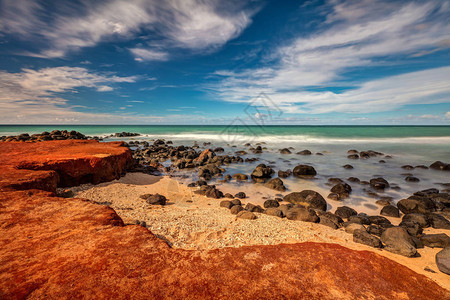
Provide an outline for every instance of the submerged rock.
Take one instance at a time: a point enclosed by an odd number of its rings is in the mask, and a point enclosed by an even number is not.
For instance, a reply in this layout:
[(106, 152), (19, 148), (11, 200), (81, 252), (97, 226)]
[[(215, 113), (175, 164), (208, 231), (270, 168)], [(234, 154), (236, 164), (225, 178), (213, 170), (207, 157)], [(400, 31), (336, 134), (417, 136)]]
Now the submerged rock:
[(313, 166), (305, 165), (297, 165), (293, 170), (293, 174), (294, 176), (302, 178), (307, 177), (312, 177), (316, 175), (317, 175), (317, 173)]
[(310, 190), (305, 190), (301, 192), (294, 192), (287, 195), (283, 198), (284, 201), (289, 202), (294, 204), (298, 204), (314, 209), (319, 209), (325, 211), (326, 211), (327, 207), (327, 203), (323, 197), (318, 193), (314, 191)]

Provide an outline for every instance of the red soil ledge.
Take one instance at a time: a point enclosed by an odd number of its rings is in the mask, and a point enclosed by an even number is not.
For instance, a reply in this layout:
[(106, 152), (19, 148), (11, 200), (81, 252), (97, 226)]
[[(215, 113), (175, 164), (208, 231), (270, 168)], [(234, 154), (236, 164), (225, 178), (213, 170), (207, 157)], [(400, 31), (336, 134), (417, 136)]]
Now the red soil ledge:
[(120, 175), (131, 158), (130, 151), (118, 143), (98, 143), (94, 141), (69, 141), (32, 143), (3, 142), (0, 147), (0, 299), (17, 298), (110, 298), (145, 299), (175, 298), (182, 299), (217, 298), (285, 298), (332, 299), (340, 298), (415, 299), (449, 299), (450, 293), (430, 280), (395, 262), (368, 251), (356, 251), (332, 244), (306, 243), (219, 249), (205, 252), (172, 249), (146, 229), (139, 226), (124, 226), (122, 220), (111, 208), (80, 199), (57, 198), (54, 193), (57, 184), (66, 185), (89, 181), (97, 182), (114, 179)]

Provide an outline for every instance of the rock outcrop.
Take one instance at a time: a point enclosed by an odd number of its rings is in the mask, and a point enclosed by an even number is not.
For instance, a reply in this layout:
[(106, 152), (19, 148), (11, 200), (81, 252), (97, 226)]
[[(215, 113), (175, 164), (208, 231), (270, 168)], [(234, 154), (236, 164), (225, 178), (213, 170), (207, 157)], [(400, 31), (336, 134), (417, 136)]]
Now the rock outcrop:
[(189, 251), (173, 248), (140, 225), (125, 225), (113, 209), (83, 199), (55, 197), (56, 185), (69, 185), (84, 182), (97, 182), (114, 179), (122, 173), (131, 159), (130, 151), (118, 143), (98, 143), (91, 141), (52, 141), (37, 143), (0, 143), (0, 172), (0, 299), (45, 298), (114, 298), (181, 298), (185, 299), (216, 298), (307, 298), (311, 299), (362, 298), (392, 299), (396, 298), (443, 299), (450, 297), (449, 293), (431, 280), (393, 261), (369, 251), (357, 251), (333, 244), (309, 243), (219, 249), (208, 251)]

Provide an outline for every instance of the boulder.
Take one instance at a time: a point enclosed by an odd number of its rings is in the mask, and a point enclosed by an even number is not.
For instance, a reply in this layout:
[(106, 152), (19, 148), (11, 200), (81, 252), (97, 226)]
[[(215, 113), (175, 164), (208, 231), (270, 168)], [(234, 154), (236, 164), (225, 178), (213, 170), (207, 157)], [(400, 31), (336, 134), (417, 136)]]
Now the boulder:
[(370, 234), (365, 230), (359, 229), (357, 229), (353, 231), (353, 241), (357, 243), (363, 244), (372, 247), (377, 248), (381, 248), (382, 246), (380, 239)]
[(306, 150), (303, 150), (296, 153), (299, 155), (310, 155), (312, 154), (310, 150), (304, 149)]
[(283, 181), (279, 178), (273, 178), (275, 179), (270, 179), (266, 184), (265, 182), (265, 186), (271, 189), (277, 190), (278, 191), (282, 191), (282, 192), (286, 190), (286, 188), (283, 183)]
[(444, 248), (448, 246), (450, 246), (450, 238), (447, 234), (443, 233), (439, 233), (441, 234), (429, 234), (423, 235), (419, 238), (425, 246), (433, 248)]
[(280, 149), (280, 153), (283, 154), (291, 154), (292, 152), (287, 148), (282, 148), (284, 149)]
[(345, 231), (348, 233), (353, 234), (355, 230), (366, 230), (366, 227), (364, 225), (355, 223), (348, 223), (344, 225), (345, 227)]
[(415, 196), (408, 197), (410, 198), (400, 200), (397, 204), (397, 206), (400, 210), (401, 212), (405, 214), (412, 213), (420, 213), (424, 214), (429, 213), (436, 210), (436, 204), (433, 200), (428, 198), (429, 197)]
[(348, 219), (350, 216), (357, 215), (357, 213), (354, 209), (347, 206), (341, 206), (343, 207), (338, 207), (335, 212), (335, 214), (343, 219)]
[(359, 155), (357, 154), (351, 154), (346, 157), (349, 159), (359, 159)]
[(407, 176), (405, 179), (405, 181), (410, 182), (419, 182), (420, 180), (419, 178), (412, 176)]
[(384, 178), (378, 177), (379, 178), (374, 178), (369, 181), (371, 187), (378, 190), (383, 190), (389, 187), (389, 183)]
[(231, 199), (231, 203), (234, 205), (242, 205), (241, 201), (238, 199), (233, 199), (232, 201)]
[(266, 200), (263, 205), (265, 209), (266, 208), (275, 208), (280, 206), (279, 202), (275, 200)]
[(235, 198), (244, 199), (246, 198), (246, 194), (243, 192), (237, 192), (239, 193), (235, 194), (234, 198), (235, 196)]
[(307, 165), (297, 165), (293, 170), (293, 175), (300, 178), (308, 178), (317, 175), (317, 173), (315, 169), (311, 166)]
[(248, 176), (245, 174), (239, 173), (237, 173), (233, 175), (232, 178), (238, 181), (244, 181), (248, 179)]
[(264, 164), (261, 164), (257, 166), (253, 172), (252, 171), (251, 177), (255, 182), (259, 182), (262, 183), (266, 181), (271, 178), (274, 173), (274, 170)]
[(431, 169), (445, 171), (450, 171), (450, 164), (444, 163), (440, 161), (437, 161), (435, 162), (429, 166)]
[(436, 263), (439, 270), (444, 273), (450, 275), (450, 246), (448, 246), (436, 254)]
[(382, 233), (382, 232), (386, 229), (378, 225), (369, 225), (367, 228), (367, 232), (369, 233), (380, 237)]
[(309, 208), (297, 207), (293, 207), (295, 208), (292, 208), (287, 211), (286, 218), (290, 220), (295, 220), (307, 222), (318, 222), (319, 218), (315, 212), (315, 211)]
[(416, 213), (412, 213), (410, 214), (405, 214), (402, 219), (402, 221), (401, 225), (403, 222), (407, 222), (410, 221), (418, 223), (422, 228), (426, 228), (430, 226), (430, 221), (427, 215)]
[(283, 198), (284, 201), (289, 202), (293, 204), (299, 204), (313, 209), (317, 209), (321, 210), (326, 211), (327, 207), (327, 203), (323, 197), (318, 193), (314, 191), (310, 190), (305, 190), (301, 192), (294, 192), (287, 195)]
[(282, 218), (285, 216), (282, 210), (279, 209), (275, 207), (270, 207), (265, 210), (265, 212), (267, 215), (274, 216)]
[(355, 167), (351, 166), (353, 165), (347, 164), (342, 167), (345, 169), (352, 169)]
[(353, 223), (368, 225), (372, 224), (371, 223), (369, 218), (365, 215), (353, 215), (348, 218), (348, 222)]
[(245, 206), (245, 210), (252, 212), (254, 212), (263, 213), (264, 211), (264, 210), (261, 206), (252, 204), (253, 203), (247, 203), (246, 208)]
[(238, 212), (236, 216), (237, 216), (237, 218), (245, 219), (250, 220), (258, 219), (257, 218), (257, 216), (253, 213), (249, 211), (243, 210), (239, 212)]
[(385, 249), (393, 253), (409, 257), (417, 256), (417, 249), (415, 248), (415, 244), (412, 238), (404, 228), (400, 227), (393, 227), (387, 229), (383, 232), (381, 236), (381, 240), (385, 245)]
[(420, 225), (420, 224), (414, 221), (403, 221), (398, 225), (401, 227), (405, 228), (410, 235), (413, 236), (417, 236), (423, 233), (423, 229)]
[(278, 177), (281, 178), (285, 178), (289, 177), (292, 173), (292, 171), (291, 170), (287, 170), (285, 171), (279, 170), (278, 173)]
[(334, 229), (338, 229), (338, 228), (342, 227), (343, 221), (340, 217), (330, 212), (324, 212), (319, 210), (315, 213), (317, 213), (319, 217), (320, 218), (319, 223), (323, 225), (328, 226)]
[(399, 218), (400, 216), (399, 209), (396, 207), (392, 205), (385, 205), (381, 210), (380, 214), (386, 216)]
[(227, 200), (222, 201), (220, 203), (220, 207), (224, 207), (228, 209), (231, 209), (234, 205), (231, 201)]
[(386, 224), (391, 224), (391, 222), (386, 218), (382, 216), (370, 216), (368, 217), (371, 224), (381, 225)]
[(340, 199), (348, 197), (352, 190), (351, 186), (346, 183), (339, 183), (337, 184), (331, 188), (331, 192), (334, 193), (338, 194)]
[(245, 209), (240, 205), (233, 205), (230, 210), (231, 214), (232, 214), (236, 215), (237, 214), (243, 210)]
[(430, 213), (426, 215), (432, 227), (436, 229), (445, 229), (450, 230), (450, 222), (443, 216), (439, 214), (435, 213)]
[(141, 198), (145, 197), (146, 202), (151, 205), (165, 205), (167, 201), (166, 197), (157, 193), (158, 194), (148, 194), (141, 196)]

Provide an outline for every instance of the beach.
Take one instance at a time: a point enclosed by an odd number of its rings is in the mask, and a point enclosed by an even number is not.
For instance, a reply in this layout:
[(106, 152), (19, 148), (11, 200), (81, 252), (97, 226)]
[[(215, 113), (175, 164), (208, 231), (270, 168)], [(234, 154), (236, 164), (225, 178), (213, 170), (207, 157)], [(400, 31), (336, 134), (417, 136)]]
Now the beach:
[[(450, 289), (448, 277), (437, 258), (449, 242), (450, 226), (448, 218), (449, 186), (446, 175), (450, 166), (444, 162), (428, 160), (434, 155), (420, 157), (411, 153), (383, 152), (378, 148), (356, 150), (352, 145), (335, 145), (321, 144), (321, 151), (308, 144), (309, 149), (295, 148), (290, 144), (279, 144), (268, 141), (240, 144), (189, 141), (193, 144), (182, 144), (180, 140), (152, 139), (139, 133), (125, 132), (102, 136), (102, 142), (74, 131), (54, 131), (35, 135), (20, 135), (0, 144), (13, 149), (18, 146), (25, 153), (36, 147), (41, 151), (60, 142), (72, 145), (62, 147), (57, 151), (66, 151), (63, 156), (55, 153), (50, 156), (31, 155), (5, 156), (6, 161), (19, 159), (19, 170), (56, 170), (59, 178), (54, 184), (54, 192), (69, 205), (71, 199), (114, 212), (113, 220), (128, 226), (143, 228), (172, 251), (194, 251), (195, 255), (209, 256), (216, 251), (230, 251), (255, 247), (273, 246), (281, 248), (316, 243), (322, 245), (336, 245), (355, 251), (370, 252), (397, 263), (427, 278), (446, 290)], [(101, 147), (113, 144), (121, 154), (119, 161)], [(87, 160), (77, 149), (78, 142), (92, 152)], [(125, 240), (133, 239), (133, 235), (124, 235)], [(438, 138), (435, 142), (442, 143), (446, 138)], [(26, 141), (15, 142), (14, 138)], [(33, 162), (43, 159), (43, 163)], [(19, 186), (29, 186), (26, 182)]]

